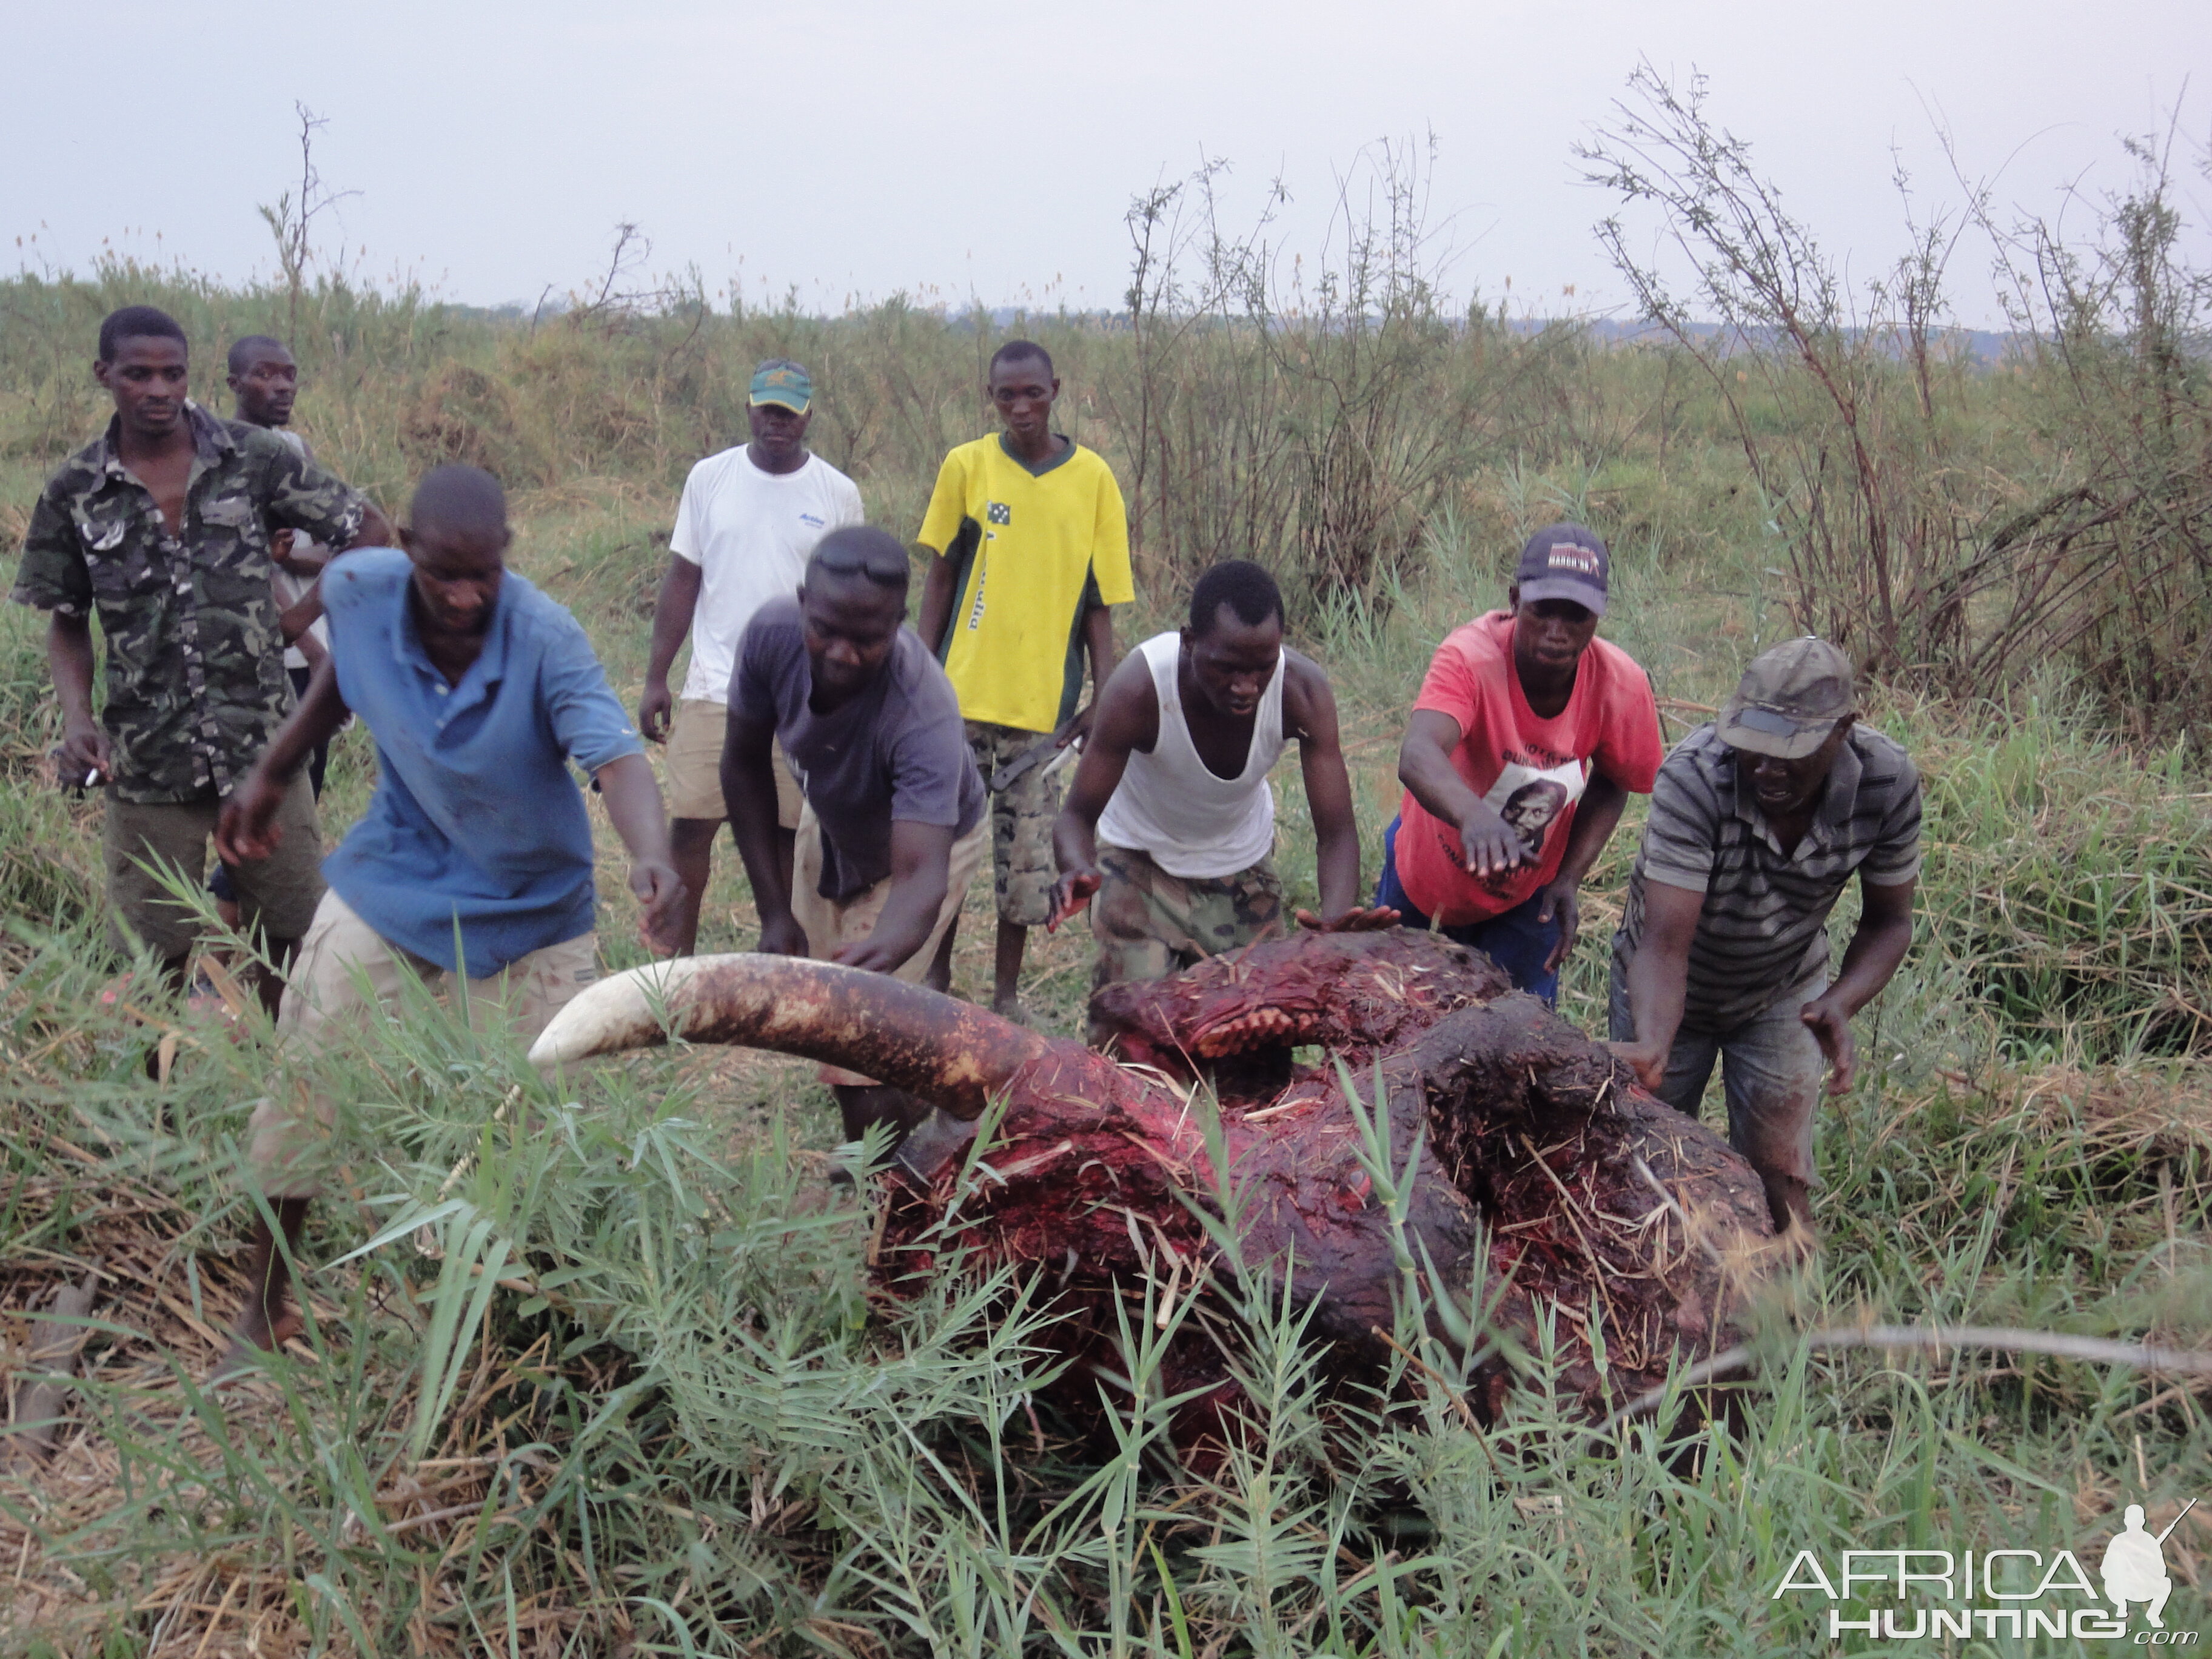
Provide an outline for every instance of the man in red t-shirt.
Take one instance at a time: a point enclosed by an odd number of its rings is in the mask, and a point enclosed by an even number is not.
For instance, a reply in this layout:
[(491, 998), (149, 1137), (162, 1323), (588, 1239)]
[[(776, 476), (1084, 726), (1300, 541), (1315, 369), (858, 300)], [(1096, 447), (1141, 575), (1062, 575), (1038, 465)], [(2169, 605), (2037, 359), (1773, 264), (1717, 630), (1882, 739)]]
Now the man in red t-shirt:
[(1653, 694), (1645, 672), (1622, 650), (1595, 636), (1607, 605), (1609, 556), (1599, 537), (1581, 525), (1560, 524), (1539, 531), (1523, 548), (1504, 611), (1488, 613), (1450, 633), (1433, 657), (1401, 748), (1399, 775), (1407, 788), (1398, 817), (1388, 829), (1375, 903), (1397, 909), (1407, 927), (1437, 926), (1449, 938), (1486, 952), (1523, 989), (1553, 1002), (1559, 969), (1579, 928), (1577, 889), (1617, 825), (1628, 793), (1650, 793), (1664, 751)]

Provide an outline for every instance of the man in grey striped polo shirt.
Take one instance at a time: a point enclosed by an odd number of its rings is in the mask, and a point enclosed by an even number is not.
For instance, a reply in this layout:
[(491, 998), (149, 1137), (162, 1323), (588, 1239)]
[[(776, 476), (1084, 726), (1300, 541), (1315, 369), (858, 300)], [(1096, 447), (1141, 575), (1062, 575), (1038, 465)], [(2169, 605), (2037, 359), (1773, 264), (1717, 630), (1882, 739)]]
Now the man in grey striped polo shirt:
[[(1850, 665), (1833, 646), (1808, 636), (1757, 658), (1714, 722), (1691, 733), (1662, 764), (1612, 963), (1610, 1023), (1614, 1050), (1662, 1100), (1694, 1115), (1717, 1057), (1722, 1060), (1731, 1143), (1760, 1174), (1778, 1231), (1811, 1226), (1812, 1121), (1826, 1060), (1831, 1095), (1847, 1091), (1856, 1066), (1850, 1019), (1887, 984), (1909, 948), (1920, 857), (1921, 794), (1916, 769), (1903, 749), (1886, 735), (1859, 725)], [(1826, 921), (1854, 870), (1863, 883), (1863, 915), (1832, 984)]]

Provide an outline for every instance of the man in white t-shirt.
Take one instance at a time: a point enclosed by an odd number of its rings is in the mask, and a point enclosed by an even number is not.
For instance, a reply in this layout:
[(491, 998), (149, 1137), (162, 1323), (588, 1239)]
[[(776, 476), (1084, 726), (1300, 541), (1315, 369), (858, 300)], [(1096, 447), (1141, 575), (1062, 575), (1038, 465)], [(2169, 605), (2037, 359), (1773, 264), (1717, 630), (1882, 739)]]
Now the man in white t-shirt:
[[(851, 479), (805, 448), (804, 439), (811, 418), (811, 386), (805, 369), (787, 359), (762, 362), (750, 382), (748, 414), (751, 441), (696, 463), (686, 481), (671, 541), (672, 559), (659, 596), (638, 726), (647, 738), (666, 743), (665, 788), (672, 820), (672, 852), (687, 894), (677, 938), (679, 955), (695, 949), (701, 902), (710, 878), (713, 838), (727, 816), (720, 776), (729, 690), (738, 641), (761, 605), (796, 592), (814, 546), (829, 531), (866, 522), (860, 495)], [(798, 785), (780, 751), (774, 769), (778, 792), (778, 852), (785, 884), (789, 885), (802, 800)], [(672, 696), (668, 673), (688, 632), (693, 638), (691, 658), (680, 701)]]

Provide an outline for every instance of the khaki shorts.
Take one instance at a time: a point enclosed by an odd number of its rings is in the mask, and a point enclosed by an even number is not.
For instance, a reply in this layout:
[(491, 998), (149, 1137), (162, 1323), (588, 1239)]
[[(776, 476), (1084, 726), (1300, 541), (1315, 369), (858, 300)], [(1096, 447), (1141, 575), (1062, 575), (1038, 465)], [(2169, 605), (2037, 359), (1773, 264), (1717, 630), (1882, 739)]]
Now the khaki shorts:
[[(284, 992), (276, 1031), (281, 1051), (309, 1056), (321, 1048), (330, 1026), (396, 999), (404, 974), (416, 976), (434, 989), (448, 975), (437, 965), (386, 940), (334, 891), (328, 891), (317, 908)], [(501, 1025), (527, 1042), (597, 977), (595, 935), (588, 933), (530, 953), (495, 975), (466, 981), (466, 1005), (471, 1028), (482, 1031)], [(294, 1082), (288, 1104), (267, 1097), (257, 1103), (250, 1126), (249, 1164), (258, 1188), (270, 1198), (313, 1196), (337, 1118), (330, 1100), (311, 1095), (302, 1080)]]
[[(720, 773), (726, 724), (727, 705), (704, 700), (680, 700), (667, 738), (664, 770), (668, 812), (672, 819), (689, 819), (716, 823), (726, 821), (727, 815)], [(772, 750), (780, 828), (796, 830), (803, 802), (800, 788), (779, 743)]]
[(1177, 878), (1160, 867), (1147, 854), (1101, 843), (1097, 849), (1097, 864), (1104, 879), (1091, 906), (1091, 929), (1098, 950), (1091, 990), (1124, 981), (1156, 979), (1192, 966), (1200, 960), (1282, 933), (1282, 885), (1268, 858), (1227, 878)]
[[(870, 936), (889, 896), (892, 883), (889, 878), (842, 902), (821, 896), (818, 889), (823, 863), (818, 822), (810, 804), (801, 816), (795, 848), (792, 905), (793, 916), (806, 934), (812, 957), (827, 961), (843, 945)], [(959, 914), (969, 886), (981, 864), (989, 830), (988, 822), (981, 822), (951, 845), (946, 894), (931, 933), (921, 946), (893, 972), (893, 976), (911, 984), (922, 983), (947, 930)], [(840, 1068), (824, 1066), (820, 1073), (823, 1081), (837, 1085), (867, 1086), (872, 1080)]]
[[(198, 891), (205, 876), (210, 842), (222, 803), (212, 793), (185, 803), (134, 803), (118, 799), (111, 787), (106, 805), (102, 854), (110, 907), (110, 938), (125, 954), (134, 948), (132, 933), (170, 963), (187, 957), (201, 932), (198, 918), (145, 866), (173, 866), (182, 872), (188, 890)], [(283, 944), (299, 940), (307, 930), (325, 890), (319, 869), (322, 844), (313, 791), (304, 772), (288, 787), (274, 823), (281, 836), (270, 858), (240, 864), (232, 871), (243, 933)]]
[[(1050, 895), (1058, 875), (1052, 844), (1053, 824), (1060, 809), (1060, 782), (1041, 765), (1029, 770), (1008, 789), (990, 794), (994, 900), (1000, 920), (1024, 927), (1041, 926), (1050, 918)], [(987, 788), (994, 771), (1048, 735), (972, 720), (964, 724), (972, 752)]]

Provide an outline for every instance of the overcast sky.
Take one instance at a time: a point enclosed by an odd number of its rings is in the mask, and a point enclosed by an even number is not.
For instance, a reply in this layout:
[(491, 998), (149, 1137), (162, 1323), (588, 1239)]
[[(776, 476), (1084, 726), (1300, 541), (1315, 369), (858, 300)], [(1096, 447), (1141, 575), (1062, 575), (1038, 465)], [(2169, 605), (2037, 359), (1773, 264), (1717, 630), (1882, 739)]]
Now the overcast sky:
[[(1435, 133), (1432, 216), (1458, 248), (1454, 282), (1538, 315), (1621, 308), (1622, 295), (1590, 234), (1612, 204), (1578, 179), (1571, 147), (1607, 117), (1641, 54), (1672, 74), (1705, 73), (1714, 115), (1747, 141), (1795, 209), (1861, 278), (1886, 268), (1903, 243), (1891, 151), (1901, 151), (1930, 205), (1956, 198), (1930, 115), (1947, 122), (1972, 174), (1996, 177), (2000, 198), (2049, 214), (2069, 182), (2108, 188), (2126, 177), (2115, 135), (2160, 129), (2178, 100), (2199, 145), (2212, 125), (2212, 22), (2209, 0), (1875, 0), (1807, 7), (1729, 0), (1493, 0), (1490, 3), (1132, 0), (1110, 6), (945, 6), (917, 0), (804, 4), (386, 0), (378, 5), (110, 2), (92, 22), (80, 5), (12, 0), (9, 90), (0, 108), (0, 227), (33, 268), (83, 268), (106, 245), (235, 278), (273, 268), (256, 204), (274, 201), (296, 173), (295, 100), (328, 118), (316, 158), (331, 187), (355, 191), (324, 223), (372, 281), (415, 277), (446, 298), (489, 304), (576, 288), (602, 264), (617, 221), (641, 226), (655, 273), (696, 266), (718, 296), (739, 277), (752, 297), (795, 285), (810, 309), (905, 290), (934, 300), (1115, 307), (1127, 281), (1130, 196), (1210, 156), (1229, 161), (1231, 217), (1249, 217), (1279, 173), (1292, 192), (1285, 241), (1317, 249), (1334, 178), (1373, 140)], [(1972, 324), (1994, 321), (1983, 249), (1969, 245), (1954, 270), (1958, 313)], [(2212, 189), (2192, 168), (2183, 204), (2203, 240)]]

